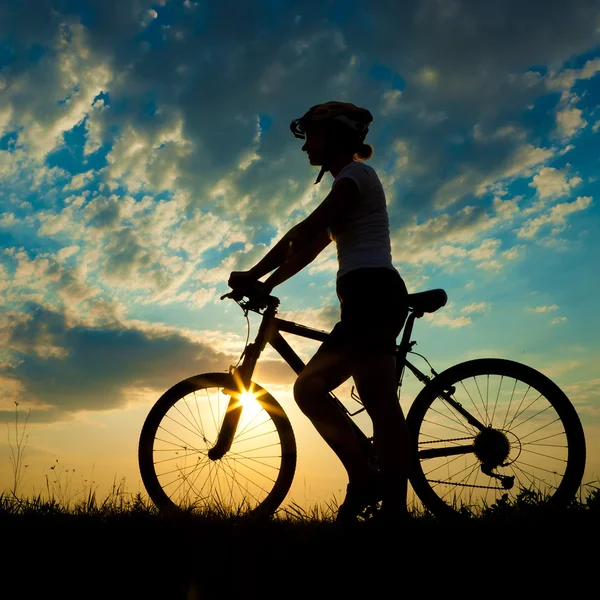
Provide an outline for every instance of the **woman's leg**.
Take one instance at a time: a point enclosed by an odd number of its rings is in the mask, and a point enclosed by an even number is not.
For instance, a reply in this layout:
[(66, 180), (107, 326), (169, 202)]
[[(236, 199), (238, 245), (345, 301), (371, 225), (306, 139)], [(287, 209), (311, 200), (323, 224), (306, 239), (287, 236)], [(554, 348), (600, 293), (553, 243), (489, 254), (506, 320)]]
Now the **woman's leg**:
[(318, 351), (301, 372), (294, 386), (294, 397), (302, 411), (311, 421), (317, 430), (345, 466), (350, 482), (363, 482), (371, 477), (372, 473), (362, 448), (347, 418), (328, 398), (328, 393), (335, 389), (350, 377), (356, 369), (352, 358), (340, 352), (330, 351)]
[(407, 489), (411, 450), (407, 426), (398, 399), (396, 385), (396, 361), (394, 355), (380, 353), (362, 357), (356, 364), (353, 376), (360, 397), (373, 423), (375, 449), (384, 478), (384, 489), (382, 511), (388, 518), (402, 518), (407, 513)]

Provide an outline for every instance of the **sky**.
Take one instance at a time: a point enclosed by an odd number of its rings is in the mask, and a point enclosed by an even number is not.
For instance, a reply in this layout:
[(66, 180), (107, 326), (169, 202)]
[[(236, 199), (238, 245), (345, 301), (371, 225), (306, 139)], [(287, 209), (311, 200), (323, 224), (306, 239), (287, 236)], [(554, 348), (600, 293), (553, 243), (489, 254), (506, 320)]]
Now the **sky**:
[[(438, 371), (469, 358), (492, 356), (519, 360), (547, 374), (563, 388), (578, 409), (589, 445), (585, 482), (600, 479), (600, 327), (597, 315), (600, 207), (600, 6), (596, 0), (561, 1), (375, 0), (148, 1), (144, 0), (25, 0), (0, 3), (0, 421), (14, 424), (16, 401), (21, 421), (28, 415), (23, 490), (27, 495), (51, 483), (68, 497), (93, 484), (101, 494), (117, 481), (133, 492), (143, 490), (137, 467), (137, 441), (146, 414), (161, 393), (182, 378), (235, 365), (246, 341), (246, 320), (235, 302), (220, 301), (230, 272), (251, 268), (288, 229), (308, 215), (328, 193), (332, 180), (328, 174), (320, 185), (288, 124), (315, 104), (337, 99), (368, 108), (375, 117), (367, 140), (376, 150), (370, 161), (384, 184), (388, 204), (393, 260), (411, 292), (444, 287), (450, 300), (445, 308), (417, 322), (414, 338)], [(271, 351), (265, 352), (254, 379), (278, 399), (292, 420), (298, 443), (298, 471), (288, 499), (305, 506), (339, 497), (347, 481), (341, 466), (295, 406), (292, 395), (294, 373)], [(310, 266), (275, 290), (283, 317), (328, 331), (340, 316), (335, 291), (336, 255), (332, 244)], [(0, 490), (13, 485), (8, 429), (0, 438)], [(317, 348), (314, 342), (287, 338), (306, 361)], [(406, 412), (418, 388), (408, 381), (401, 402)]]

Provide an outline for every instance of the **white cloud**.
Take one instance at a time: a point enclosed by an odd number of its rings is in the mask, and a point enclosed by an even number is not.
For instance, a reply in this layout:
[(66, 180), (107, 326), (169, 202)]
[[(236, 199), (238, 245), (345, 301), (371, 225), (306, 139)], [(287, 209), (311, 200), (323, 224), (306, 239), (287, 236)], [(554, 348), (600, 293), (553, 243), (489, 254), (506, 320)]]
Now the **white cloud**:
[(215, 298), (215, 288), (202, 288), (193, 293), (189, 298), (188, 302), (197, 309), (205, 305)]
[(564, 195), (568, 195), (571, 189), (582, 182), (581, 177), (574, 177), (567, 179), (566, 170), (559, 170), (549, 167), (543, 167), (540, 172), (533, 177), (533, 181), (528, 185), (535, 188), (538, 196), (544, 198)]
[(566, 227), (566, 220), (568, 215), (585, 210), (592, 204), (592, 198), (589, 196), (582, 196), (571, 202), (558, 204), (551, 208), (550, 212), (539, 216), (526, 222), (517, 232), (518, 237), (532, 239), (537, 235), (540, 230), (547, 225), (552, 225), (552, 233), (558, 233)]
[(590, 79), (600, 72), (600, 58), (596, 58), (587, 61), (581, 69), (565, 69), (561, 71), (554, 71), (550, 72), (546, 79), (546, 83), (549, 89), (553, 91), (569, 92), (578, 80)]
[(525, 248), (525, 246), (521, 244), (522, 245), (517, 245), (501, 253), (501, 256), (506, 260), (513, 260), (517, 259)]
[(527, 309), (532, 312), (541, 313), (551, 312), (559, 309), (558, 305), (554, 304), (555, 305), (544, 305), (536, 307), (534, 307)]
[(514, 148), (509, 156), (505, 158), (504, 163), (486, 172), (480, 171), (471, 167), (447, 181), (435, 192), (434, 203), (435, 208), (440, 209), (447, 208), (466, 196), (470, 195), (481, 196), (489, 192), (494, 185), (501, 181), (527, 176), (532, 168), (548, 160), (555, 152), (551, 149), (536, 147), (528, 143), (524, 143)]
[(384, 93), (382, 101), (382, 106), (380, 110), (381, 114), (385, 116), (390, 114), (394, 112), (399, 109), (401, 100), (402, 92), (399, 90), (389, 90)]
[(587, 121), (582, 116), (582, 110), (575, 108), (565, 108), (565, 109), (558, 111), (556, 115), (557, 125), (557, 129), (560, 135), (566, 138), (572, 137), (574, 135), (581, 129), (582, 129), (587, 125)]
[(153, 9), (147, 9), (142, 15), (140, 25), (145, 28), (146, 27), (155, 19), (158, 17), (158, 13)]
[[(0, 137), (4, 136), (4, 133), (8, 131), (9, 123), (10, 125), (13, 115), (13, 108), (9, 105), (5, 105), (0, 108)], [(2, 91), (2, 87), (0, 84), (0, 92)]]
[(76, 254), (80, 251), (80, 246), (76, 245), (70, 245), (70, 246), (62, 248), (57, 252), (57, 256), (60, 260), (64, 260)]
[(557, 317), (552, 319), (550, 322), (553, 325), (565, 322), (567, 321), (567, 317), (561, 316), (562, 317)]
[(156, 190), (174, 189), (176, 181), (181, 174), (181, 164), (193, 150), (193, 145), (183, 134), (184, 125), (182, 117), (174, 113), (162, 123), (158, 123), (151, 129), (141, 130), (130, 123), (115, 141), (111, 150), (107, 156), (108, 166), (107, 175), (116, 180), (123, 180), (131, 191), (137, 191), (147, 185)]
[(473, 303), (466, 306), (461, 309), (461, 313), (466, 314), (478, 313), (482, 313), (486, 314), (490, 312), (491, 308), (491, 304), (486, 302), (480, 302), (478, 303)]
[(89, 171), (78, 174), (72, 177), (71, 181), (63, 187), (63, 191), (70, 191), (77, 190), (83, 187), (89, 183), (93, 180), (96, 174), (95, 170), (89, 170)]
[(428, 319), (432, 322), (433, 325), (443, 327), (448, 327), (452, 329), (464, 327), (472, 324), (472, 322), (470, 317), (461, 316), (453, 318), (446, 315), (442, 313), (434, 313), (433, 317)]
[[(36, 66), (23, 72), (11, 81), (11, 85), (4, 92), (4, 104), (13, 107), (13, 126), (19, 128), (19, 144), (24, 144), (32, 158), (41, 159), (63, 142), (63, 134), (82, 122), (92, 106), (95, 97), (107, 87), (112, 77), (111, 70), (104, 60), (90, 51), (86, 31), (83, 25), (72, 23), (58, 32), (54, 42), (53, 52), (43, 57)], [(23, 94), (24, 90), (32, 90), (32, 94)]]

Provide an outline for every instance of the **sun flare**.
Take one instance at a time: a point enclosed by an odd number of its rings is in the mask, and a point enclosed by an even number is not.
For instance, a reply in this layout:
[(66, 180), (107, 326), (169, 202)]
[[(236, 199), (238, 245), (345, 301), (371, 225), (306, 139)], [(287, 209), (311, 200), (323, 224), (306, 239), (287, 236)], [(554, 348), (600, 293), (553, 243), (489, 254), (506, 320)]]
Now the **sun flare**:
[(245, 406), (252, 406), (255, 404), (256, 400), (256, 396), (252, 392), (248, 391), (245, 391), (240, 394), (239, 399), (242, 405)]

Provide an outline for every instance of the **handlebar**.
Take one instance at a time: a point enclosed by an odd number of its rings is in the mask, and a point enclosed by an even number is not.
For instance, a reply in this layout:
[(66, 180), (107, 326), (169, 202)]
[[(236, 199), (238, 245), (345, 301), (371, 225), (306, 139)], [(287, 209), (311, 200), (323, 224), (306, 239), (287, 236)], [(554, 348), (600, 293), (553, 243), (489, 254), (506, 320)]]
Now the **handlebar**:
[[(271, 306), (277, 307), (280, 303), (279, 299), (274, 296), (266, 294), (262, 282), (258, 281), (247, 286), (232, 289), (232, 291), (221, 296), (220, 299), (222, 300), (226, 298), (232, 299), (239, 303), (245, 310), (249, 310), (261, 314), (260, 311)], [(248, 300), (244, 301), (245, 296)]]

